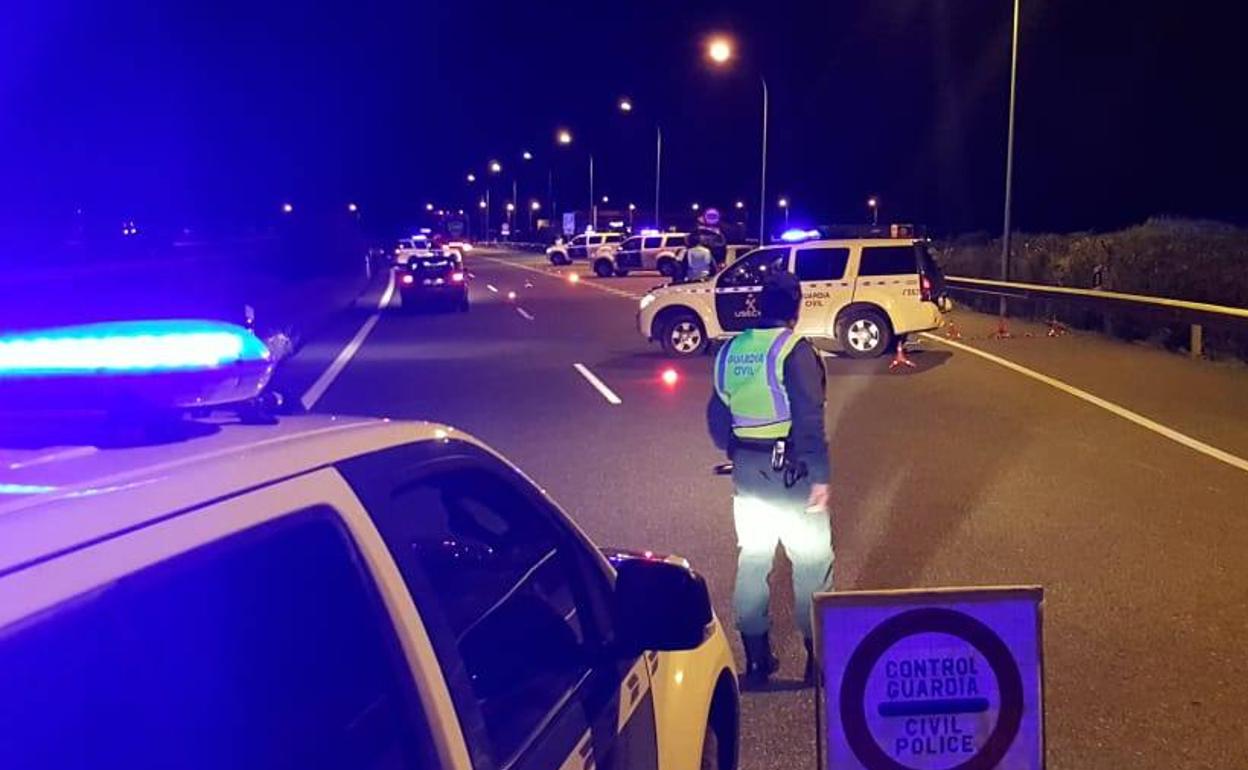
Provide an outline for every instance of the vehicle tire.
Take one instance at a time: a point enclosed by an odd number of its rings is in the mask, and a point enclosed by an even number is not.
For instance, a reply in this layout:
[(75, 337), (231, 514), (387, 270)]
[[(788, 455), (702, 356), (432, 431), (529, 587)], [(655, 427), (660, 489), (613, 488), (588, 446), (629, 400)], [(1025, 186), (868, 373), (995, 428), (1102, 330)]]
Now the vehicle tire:
[(664, 258), (659, 260), (656, 266), (658, 271), (662, 276), (670, 278), (676, 276), (676, 260), (669, 258)]
[(865, 308), (849, 311), (841, 321), (838, 336), (842, 347), (849, 358), (864, 359), (881, 356), (889, 350), (892, 340), (891, 328), (884, 316), (877, 311)]
[(669, 355), (677, 357), (691, 357), (703, 353), (707, 348), (709, 343), (704, 326), (694, 313), (686, 311), (681, 311), (668, 316), (663, 323), (660, 342), (664, 351)]
[(595, 261), (593, 266), (594, 272), (598, 277), (605, 278), (612, 277), (615, 273), (615, 269), (611, 261), (604, 258), (600, 258)]
[(701, 756), (699, 770), (721, 770), (719, 738), (718, 734), (712, 725), (708, 723), (705, 730)]
[(564, 257), (558, 252), (553, 252), (549, 254), (549, 260), (553, 266), (554, 265), (559, 266), (565, 264)]

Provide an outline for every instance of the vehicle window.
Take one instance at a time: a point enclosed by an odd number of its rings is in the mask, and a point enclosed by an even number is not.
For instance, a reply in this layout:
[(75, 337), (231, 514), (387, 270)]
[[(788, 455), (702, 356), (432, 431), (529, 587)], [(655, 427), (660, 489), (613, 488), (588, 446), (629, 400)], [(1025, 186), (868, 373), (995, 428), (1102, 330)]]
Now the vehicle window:
[(435, 644), (445, 669), (462, 662), (495, 762), (505, 764), (586, 675), (593, 663), (590, 640), (594, 611), (583, 612), (577, 593), (586, 589), (584, 573), (579, 572), (574, 550), (582, 546), (558, 529), (514, 489), (487, 471), (450, 472), (396, 491), (382, 532), (393, 551), (411, 556), (400, 565), (425, 615), (437, 612), (444, 632)]
[(437, 766), (410, 677), (386, 612), (351, 540), (331, 510), (317, 508), (238, 534), (137, 572), (0, 635), (0, 765), (7, 768), (162, 767), (196, 770), (227, 768), (422, 768)]
[(622, 240), (622, 236), (619, 234), (610, 234), (606, 236), (606, 243), (617, 243)]
[(874, 276), (912, 274), (918, 273), (918, 258), (914, 246), (908, 244), (903, 246), (872, 246), (863, 248), (860, 266), (858, 271), (860, 276)]
[(822, 247), (816, 248), (797, 249), (795, 258), (796, 272), (800, 281), (821, 281), (841, 279), (845, 273), (850, 251), (848, 247)]
[(687, 241), (688, 236), (682, 235), (678, 235), (674, 236), (665, 236), (664, 241), (664, 246), (670, 249), (679, 248), (685, 246)]
[(748, 286), (760, 286), (769, 273), (782, 272), (787, 270), (788, 247), (776, 247), (759, 249), (751, 252), (735, 262), (721, 274), (717, 285), (723, 287)]
[(643, 248), (648, 249), (652, 249), (659, 248), (662, 243), (662, 238), (657, 236), (645, 238)]
[(635, 237), (626, 240), (622, 243), (621, 248), (622, 251), (635, 251), (641, 248), (642, 239)]
[(587, 240), (587, 236), (583, 235), (578, 235), (573, 238), (570, 245), (576, 246), (585, 245)]

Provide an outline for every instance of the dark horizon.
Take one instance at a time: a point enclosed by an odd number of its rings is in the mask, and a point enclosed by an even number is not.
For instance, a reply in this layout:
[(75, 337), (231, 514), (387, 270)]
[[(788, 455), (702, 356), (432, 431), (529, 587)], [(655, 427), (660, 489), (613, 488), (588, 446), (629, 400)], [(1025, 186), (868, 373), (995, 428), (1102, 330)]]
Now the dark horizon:
[[(981, 0), (832, 4), (817, 9), (737, 3), (594, 5), (559, 0), (541, 8), (485, 2), (390, 4), (323, 10), (283, 4), (259, 7), (229, 1), (202, 8), (124, 2), (105, 7), (68, 0), (17, 9), (0, 36), (0, 91), (8, 107), (0, 117), (4, 177), (0, 221), (9, 232), (61, 226), (79, 207), (103, 219), (265, 225), (288, 199), (305, 211), (336, 211), (355, 201), (373, 228), (419, 224), (427, 201), (449, 209), (473, 207), (477, 196), (463, 178), (471, 170), (484, 179), (491, 158), (505, 165), (493, 193), (499, 211), (519, 166), (521, 204), (537, 197), (548, 212), (547, 172), (553, 165), (559, 208), (585, 207), (587, 152), (595, 155), (598, 194), (637, 203), (644, 219), (653, 205), (654, 125), (664, 127), (664, 211), (745, 201), (753, 218), (758, 197), (759, 73), (769, 80), (772, 114), (767, 204), (774, 222), (778, 196), (789, 197), (794, 223), (863, 222), (868, 195), (879, 195), (883, 221), (921, 222), (937, 233), (997, 232), (1001, 225), (1011, 3)], [(1020, 49), (1015, 225), (1023, 231), (1110, 229), (1162, 214), (1248, 223), (1248, 199), (1239, 188), (1247, 166), (1236, 119), (1243, 66), (1235, 66), (1231, 20), (1172, 6), (1150, 8), (1058, 0), (1024, 4)], [(734, 36), (742, 56), (726, 71), (715, 71), (703, 60), (704, 39), (717, 30)], [(562, 125), (575, 134), (572, 147), (556, 148), (553, 132)], [(630, 116), (615, 109), (621, 95), (636, 105)]]

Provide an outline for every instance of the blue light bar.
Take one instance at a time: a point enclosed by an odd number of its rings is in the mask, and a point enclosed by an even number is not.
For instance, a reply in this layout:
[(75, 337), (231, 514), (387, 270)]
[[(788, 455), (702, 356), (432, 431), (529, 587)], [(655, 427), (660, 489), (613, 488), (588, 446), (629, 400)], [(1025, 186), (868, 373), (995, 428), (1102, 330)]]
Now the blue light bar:
[[(818, 235), (817, 231), (810, 231), (798, 228), (794, 228), (784, 231), (781, 235), (781, 240), (791, 243), (803, 241)], [(815, 232), (815, 236), (811, 236), (811, 232)]]
[(270, 351), (251, 331), (228, 323), (194, 320), (163, 320), (101, 323), (28, 332), (0, 334), (0, 379), (63, 377), (82, 377), (160, 372), (184, 372), (211, 371), (241, 363), (270, 361)]

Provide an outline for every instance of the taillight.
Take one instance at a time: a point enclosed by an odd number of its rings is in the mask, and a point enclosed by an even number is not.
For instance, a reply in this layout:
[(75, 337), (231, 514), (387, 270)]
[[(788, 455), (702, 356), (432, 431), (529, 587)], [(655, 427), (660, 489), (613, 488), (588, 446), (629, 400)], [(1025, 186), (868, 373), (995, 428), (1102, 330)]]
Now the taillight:
[(929, 278), (924, 274), (921, 278), (921, 300), (924, 301), (929, 302), (933, 301), (932, 292), (932, 284)]
[(451, 274), (451, 281), (458, 283), (462, 283), (465, 279), (465, 273), (457, 271)]

